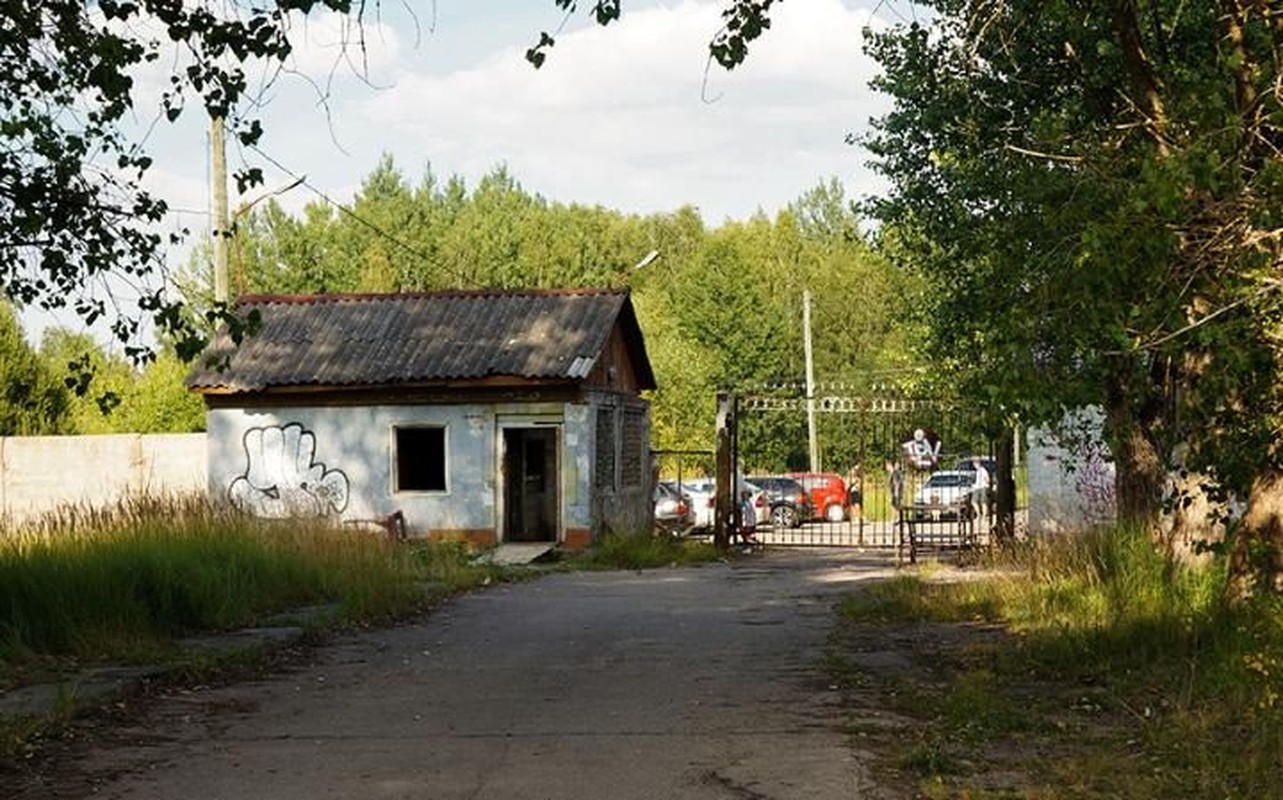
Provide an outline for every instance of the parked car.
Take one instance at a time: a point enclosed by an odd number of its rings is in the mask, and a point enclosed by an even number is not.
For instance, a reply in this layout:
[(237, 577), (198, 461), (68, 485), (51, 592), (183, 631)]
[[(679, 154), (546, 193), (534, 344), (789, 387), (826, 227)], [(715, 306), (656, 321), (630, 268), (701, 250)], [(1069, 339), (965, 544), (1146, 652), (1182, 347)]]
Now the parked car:
[(777, 528), (795, 528), (800, 526), (803, 522), (815, 518), (814, 506), (806, 489), (794, 478), (781, 475), (748, 476), (747, 481), (762, 488), (765, 492), (770, 506), (770, 523)]
[(943, 519), (948, 518), (971, 519), (984, 501), (987, 481), (974, 470), (945, 470), (932, 473), (914, 494), (912, 511), (916, 519)]
[(690, 497), (679, 492), (672, 486), (664, 482), (656, 483), (654, 495), (655, 504), (654, 517), (656, 529), (662, 532), (675, 535), (685, 534), (694, 526), (695, 516)]
[[(709, 530), (715, 526), (716, 480), (705, 476), (683, 480), (682, 489), (691, 499), (695, 517), (694, 528), (702, 530)], [(770, 507), (762, 489), (745, 481), (740, 481), (741, 490), (747, 489), (751, 494), (751, 501), (756, 511), (755, 521), (759, 525), (764, 525), (769, 521)]]
[(797, 472), (799, 473), (787, 473), (789, 477), (796, 479), (809, 493), (814, 509), (815, 519), (839, 522), (846, 518), (848, 499), (847, 487), (843, 478), (836, 474), (828, 473)]

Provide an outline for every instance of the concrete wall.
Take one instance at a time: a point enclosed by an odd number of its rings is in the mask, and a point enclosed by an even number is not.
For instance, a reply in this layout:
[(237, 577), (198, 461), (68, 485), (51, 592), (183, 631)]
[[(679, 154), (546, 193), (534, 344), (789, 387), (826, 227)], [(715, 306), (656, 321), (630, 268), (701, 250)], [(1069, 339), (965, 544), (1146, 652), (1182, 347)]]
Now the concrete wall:
[(1116, 517), (1114, 478), (1115, 468), (1103, 439), (1103, 412), (1097, 408), (1085, 408), (1068, 415), (1057, 428), (1033, 428), (1028, 431), (1027, 473), (1029, 532), (1035, 534), (1079, 531), (1111, 524)]
[(206, 438), (204, 434), (120, 434), (88, 436), (0, 437), (0, 513), (12, 520), (21, 520), (70, 504), (103, 507), (132, 495), (180, 494), (204, 491), (206, 484)]

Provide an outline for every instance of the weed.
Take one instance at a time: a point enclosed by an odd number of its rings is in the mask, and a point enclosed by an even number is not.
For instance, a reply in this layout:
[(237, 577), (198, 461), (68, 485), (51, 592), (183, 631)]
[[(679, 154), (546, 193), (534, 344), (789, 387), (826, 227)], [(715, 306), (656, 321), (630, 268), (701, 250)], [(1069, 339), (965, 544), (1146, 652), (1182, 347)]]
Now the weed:
[(605, 536), (595, 548), (571, 560), (572, 566), (602, 569), (640, 569), (697, 564), (719, 559), (722, 554), (711, 544), (702, 540), (643, 534), (613, 534)]
[[(881, 626), (935, 625), (940, 640), (919, 649), (921, 661), (882, 683), (884, 700), (916, 720), (910, 750), (891, 762), (918, 775), (925, 795), (929, 786), (948, 786), (948, 796), (978, 796), (985, 792), (985, 772), (1026, 774), (1021, 795), (1177, 797), (1283, 797), (1283, 643), (1283, 611), (1278, 600), (1265, 598), (1249, 609), (1230, 610), (1218, 601), (1219, 567), (1176, 569), (1138, 531), (1118, 530), (1026, 543), (994, 556), (989, 564), (996, 577), (952, 584), (905, 577), (848, 597), (839, 606), (843, 619), (867, 636)], [(1006, 634), (978, 643), (970, 625), (978, 620), (1001, 623)], [(980, 761), (974, 770), (966, 769), (973, 752)]]
[(163, 657), (176, 636), (248, 626), (275, 613), (312, 604), (337, 603), (339, 621), (361, 621), (407, 613), (425, 604), (425, 584), (444, 587), (444, 594), (496, 578), (498, 568), (472, 565), (461, 547), (425, 544), (401, 545), (318, 521), (284, 523), (263, 521), (195, 500), (162, 503), (140, 501), (121, 505), (114, 513), (63, 511), (28, 530), (0, 539), (0, 685), (10, 684), (22, 673), (41, 671), (31, 663), (53, 660), (139, 662)]

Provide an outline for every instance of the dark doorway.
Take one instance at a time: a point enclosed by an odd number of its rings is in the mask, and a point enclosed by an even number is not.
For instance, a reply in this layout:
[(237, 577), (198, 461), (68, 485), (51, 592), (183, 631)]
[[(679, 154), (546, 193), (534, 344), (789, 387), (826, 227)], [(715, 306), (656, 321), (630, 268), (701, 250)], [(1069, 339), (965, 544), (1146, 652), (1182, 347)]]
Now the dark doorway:
[(549, 427), (533, 428), (503, 428), (504, 528), (504, 542), (536, 542), (555, 541), (558, 527), (558, 518), (557, 429)]

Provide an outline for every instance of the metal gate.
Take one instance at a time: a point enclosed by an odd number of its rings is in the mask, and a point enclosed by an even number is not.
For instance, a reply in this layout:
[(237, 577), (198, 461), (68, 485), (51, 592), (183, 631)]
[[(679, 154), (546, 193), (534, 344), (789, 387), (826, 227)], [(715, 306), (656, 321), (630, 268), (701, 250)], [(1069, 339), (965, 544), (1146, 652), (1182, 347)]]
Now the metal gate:
[[(808, 398), (778, 390), (731, 395), (729, 446), (734, 473), (750, 485), (764, 490), (762, 497), (751, 497), (756, 513), (754, 538), (769, 545), (898, 548), (912, 559), (920, 547), (960, 548), (987, 545), (996, 535), (999, 488), (1004, 483), (1013, 487), (1010, 458), (1002, 458), (1000, 442), (986, 432), (978, 415), (953, 403), (893, 396), (863, 397), (835, 394)], [(728, 528), (735, 529), (748, 506), (727, 510)], [(1000, 475), (999, 461), (1004, 462), (1005, 475)], [(1004, 494), (1014, 498), (1014, 488)]]

